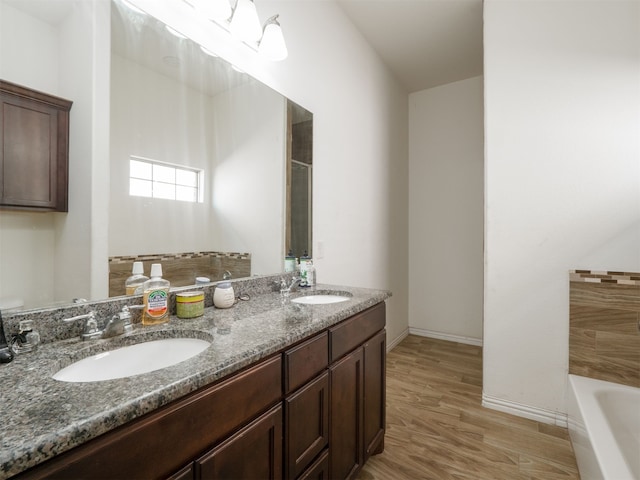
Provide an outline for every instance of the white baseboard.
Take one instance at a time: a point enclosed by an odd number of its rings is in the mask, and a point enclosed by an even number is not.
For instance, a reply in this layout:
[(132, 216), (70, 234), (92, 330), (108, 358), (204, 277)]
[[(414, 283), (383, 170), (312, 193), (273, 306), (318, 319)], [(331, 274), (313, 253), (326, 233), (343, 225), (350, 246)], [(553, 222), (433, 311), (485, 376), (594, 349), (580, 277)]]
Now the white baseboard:
[(489, 396), (483, 393), (482, 398), (482, 406), (499, 411), (547, 424), (559, 426), (564, 428), (568, 428), (568, 421), (567, 414), (531, 406)]
[(390, 351), (409, 335), (409, 329), (407, 328), (396, 338), (390, 342), (387, 343), (387, 345), (386, 349), (387, 353)]
[(465, 344), (478, 346), (482, 346), (482, 339), (475, 338), (443, 333), (425, 329), (413, 327), (409, 327), (409, 333), (420, 336), (432, 338)]

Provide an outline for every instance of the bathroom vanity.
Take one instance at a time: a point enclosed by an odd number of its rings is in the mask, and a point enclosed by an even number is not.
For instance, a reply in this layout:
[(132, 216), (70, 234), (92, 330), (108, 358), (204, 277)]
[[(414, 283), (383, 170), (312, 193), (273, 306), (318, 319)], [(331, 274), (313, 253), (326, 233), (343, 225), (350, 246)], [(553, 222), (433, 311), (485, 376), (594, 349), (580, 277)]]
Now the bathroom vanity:
[[(70, 413), (72, 425), (42, 414), (42, 425), (35, 427), (30, 452), (23, 451), (30, 439), (23, 440), (14, 452), (2, 451), (3, 473), (21, 478), (165, 478), (180, 479), (225, 478), (295, 479), (300, 478), (353, 478), (371, 455), (382, 452), (384, 445), (385, 405), (385, 304), (390, 292), (339, 287), (341, 292), (350, 296), (348, 301), (325, 305), (301, 305), (282, 300), (279, 293), (261, 294), (226, 311), (208, 308), (204, 316), (194, 321), (174, 318), (164, 327), (136, 328), (134, 332), (184, 335), (186, 329), (211, 336), (212, 346), (192, 359), (158, 371), (133, 377), (101, 382), (79, 383), (57, 382), (40, 373), (40, 389), (61, 401), (63, 410)], [(216, 333), (216, 324), (233, 319), (230, 334)], [(51, 399), (34, 399), (34, 403), (51, 404)], [(62, 444), (58, 448), (50, 443), (57, 437)], [(58, 359), (54, 370), (65, 362)], [(43, 347), (36, 355), (46, 354)], [(14, 457), (7, 463), (9, 452)]]

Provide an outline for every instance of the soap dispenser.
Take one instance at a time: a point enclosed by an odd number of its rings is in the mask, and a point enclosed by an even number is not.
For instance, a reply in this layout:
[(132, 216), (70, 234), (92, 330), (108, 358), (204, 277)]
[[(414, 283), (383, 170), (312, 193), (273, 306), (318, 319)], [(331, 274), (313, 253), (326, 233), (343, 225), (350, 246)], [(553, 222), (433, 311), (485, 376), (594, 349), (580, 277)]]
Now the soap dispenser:
[(285, 256), (284, 269), (285, 272), (295, 272), (297, 262), (292, 250), (290, 249), (287, 255)]
[(136, 261), (133, 263), (132, 274), (125, 282), (126, 295), (132, 295), (142, 293), (142, 286), (149, 278), (142, 273), (144, 273), (143, 262), (139, 261)]
[(143, 284), (143, 300), (144, 306), (142, 320), (142, 325), (153, 325), (167, 322), (169, 318), (169, 296), (170, 282), (162, 277), (162, 264), (152, 264), (151, 269), (151, 278)]
[(227, 270), (223, 276), (224, 281), (217, 285), (214, 291), (213, 298), (214, 306), (221, 309), (228, 308), (232, 307), (235, 302), (235, 295), (233, 287), (230, 281), (231, 277), (230, 271), (229, 273)]

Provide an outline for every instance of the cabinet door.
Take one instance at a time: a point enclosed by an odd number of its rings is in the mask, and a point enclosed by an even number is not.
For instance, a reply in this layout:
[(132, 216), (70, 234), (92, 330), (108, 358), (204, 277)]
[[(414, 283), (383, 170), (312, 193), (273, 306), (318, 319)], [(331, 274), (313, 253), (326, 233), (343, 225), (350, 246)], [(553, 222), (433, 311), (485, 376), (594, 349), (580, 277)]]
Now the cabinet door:
[(196, 461), (196, 479), (206, 479), (227, 480), (248, 479), (273, 480), (282, 478), (282, 407), (278, 405), (226, 440)]
[(371, 455), (380, 453), (384, 450), (385, 416), (385, 372), (386, 350), (386, 333), (384, 329), (364, 344), (364, 350), (364, 445), (365, 449), (364, 456), (365, 462)]
[(71, 102), (7, 82), (0, 80), (0, 172), (0, 205), (10, 208), (49, 211), (67, 211), (68, 145), (69, 128), (68, 124)]
[(295, 479), (327, 445), (329, 433), (329, 376), (326, 372), (290, 396), (285, 401), (285, 479)]
[(328, 463), (328, 451), (324, 451), (314, 462), (297, 480), (329, 480)]
[(363, 463), (363, 356), (363, 349), (359, 348), (330, 367), (330, 383), (331, 387), (330, 400), (331, 415), (330, 420), (330, 441), (329, 478), (339, 480), (350, 478), (359, 470)]
[(169, 477), (167, 480), (194, 480), (194, 466), (193, 461), (180, 470)]

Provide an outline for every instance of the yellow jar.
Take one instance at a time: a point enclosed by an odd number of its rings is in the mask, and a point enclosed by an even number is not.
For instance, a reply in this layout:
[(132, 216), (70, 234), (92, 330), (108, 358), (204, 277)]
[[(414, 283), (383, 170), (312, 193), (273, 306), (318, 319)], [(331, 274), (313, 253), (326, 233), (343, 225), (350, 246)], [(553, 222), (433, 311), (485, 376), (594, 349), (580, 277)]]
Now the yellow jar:
[(186, 319), (202, 316), (204, 312), (204, 292), (200, 291), (195, 291), (191, 292), (176, 293), (176, 314), (179, 318)]

